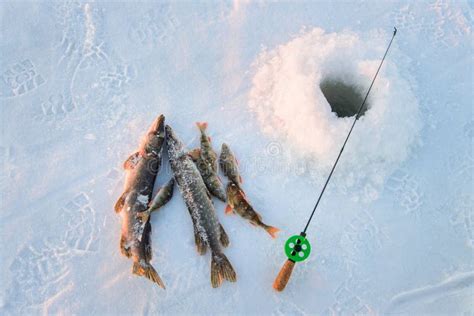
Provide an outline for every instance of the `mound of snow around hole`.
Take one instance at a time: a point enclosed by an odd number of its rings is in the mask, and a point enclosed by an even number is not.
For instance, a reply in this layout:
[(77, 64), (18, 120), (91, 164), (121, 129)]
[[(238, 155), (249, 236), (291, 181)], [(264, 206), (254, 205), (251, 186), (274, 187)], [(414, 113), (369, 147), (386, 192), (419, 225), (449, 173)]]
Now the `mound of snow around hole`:
[[(326, 33), (321, 27), (304, 31), (291, 41), (272, 50), (263, 50), (254, 64), (255, 72), (249, 97), (249, 106), (256, 115), (263, 131), (272, 138), (278, 140), (291, 156), (291, 162), (305, 160), (308, 164), (308, 170), (318, 181), (322, 181), (328, 173), (338, 154), (355, 116), (347, 115), (360, 106), (387, 46), (391, 34), (375, 32), (363, 36), (347, 31), (336, 33)], [(339, 188), (345, 189), (358, 187), (365, 191), (365, 199), (375, 200), (385, 180), (408, 156), (419, 136), (421, 125), (419, 106), (408, 71), (407, 60), (394, 46), (386, 59), (367, 101), (367, 109), (356, 125), (333, 178)], [(343, 114), (337, 115), (339, 105), (330, 104), (326, 98), (349, 103)]]

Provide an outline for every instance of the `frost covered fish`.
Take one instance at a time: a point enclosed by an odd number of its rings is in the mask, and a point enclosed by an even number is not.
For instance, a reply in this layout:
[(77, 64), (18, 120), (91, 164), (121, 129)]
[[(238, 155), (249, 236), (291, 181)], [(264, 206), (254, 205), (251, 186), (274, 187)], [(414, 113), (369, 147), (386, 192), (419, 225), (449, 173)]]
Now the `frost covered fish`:
[(161, 164), (162, 150), (164, 142), (164, 116), (160, 115), (151, 126), (142, 141), (137, 152), (131, 155), (124, 163), (124, 168), (127, 172), (123, 193), (115, 205), (115, 211), (121, 215), (122, 219), (122, 233), (120, 243), (120, 247), (121, 251), (125, 256), (133, 259), (133, 273), (147, 278), (164, 288), (164, 284), (155, 270), (150, 263), (152, 256), (150, 236), (151, 232), (151, 226), (147, 217), (143, 222), (139, 214), (147, 209), (152, 193), (155, 180)]
[(224, 202), (226, 201), (226, 196), (223, 184), (222, 183), (217, 174), (217, 156), (212, 147), (210, 139), (207, 135), (205, 131), (207, 127), (207, 123), (203, 122), (195, 123), (199, 129), (201, 134), (200, 139), (200, 149), (194, 150), (190, 153), (197, 166), (210, 193), (219, 199)]
[(239, 186), (242, 184), (242, 179), (239, 173), (238, 162), (234, 155), (227, 144), (223, 143), (221, 147), (221, 153), (219, 159), (220, 167), (222, 171), (229, 180)]
[(176, 181), (192, 219), (196, 244), (199, 253), (203, 255), (208, 247), (211, 252), (211, 283), (213, 287), (219, 287), (224, 279), (232, 282), (236, 282), (236, 274), (231, 264), (223, 252), (222, 247), (226, 247), (229, 243), (228, 237), (218, 219), (208, 191), (204, 182), (195, 164), (189, 155), (183, 144), (177, 137), (171, 127), (167, 125), (165, 128), (166, 132), (166, 140), (170, 164)]
[(270, 226), (264, 223), (263, 223), (261, 215), (256, 212), (251, 205), (242, 189), (238, 185), (231, 181), (230, 181), (227, 186), (228, 205), (226, 207), (225, 213), (230, 215), (233, 211), (235, 212), (255, 226), (261, 227), (267, 231), (271, 236), (272, 238), (276, 238), (279, 230), (278, 228)]
[(174, 189), (174, 180), (173, 178), (168, 181), (166, 185), (160, 188), (150, 204), (147, 210), (143, 212), (141, 212), (137, 214), (141, 219), (144, 223), (145, 222), (147, 221), (151, 213), (159, 209), (167, 203), (172, 197)]

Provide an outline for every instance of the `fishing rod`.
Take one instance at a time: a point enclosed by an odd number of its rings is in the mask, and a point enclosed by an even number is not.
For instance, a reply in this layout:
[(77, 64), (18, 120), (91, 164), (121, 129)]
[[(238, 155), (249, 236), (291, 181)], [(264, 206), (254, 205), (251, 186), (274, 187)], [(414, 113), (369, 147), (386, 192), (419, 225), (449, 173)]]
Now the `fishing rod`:
[(286, 241), (284, 249), (285, 249), (285, 253), (288, 258), (279, 272), (273, 284), (273, 288), (278, 291), (283, 291), (287, 284), (291, 276), (295, 263), (303, 261), (308, 258), (311, 250), (311, 246), (306, 236), (307, 229), (319, 204), (329, 182), (338, 163), (347, 142), (352, 132), (355, 125), (361, 114), (369, 94), (386, 57), (397, 32), (396, 26), (394, 29), (393, 34), (381, 61), (363, 101), (359, 108), (351, 127), (326, 181), (318, 198), (304, 229), (299, 235), (293, 235)]

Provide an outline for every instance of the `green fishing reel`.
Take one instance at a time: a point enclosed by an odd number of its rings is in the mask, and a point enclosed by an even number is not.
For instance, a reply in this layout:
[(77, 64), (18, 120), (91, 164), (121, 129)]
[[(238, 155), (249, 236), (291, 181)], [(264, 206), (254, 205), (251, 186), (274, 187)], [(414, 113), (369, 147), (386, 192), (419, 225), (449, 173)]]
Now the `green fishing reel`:
[(303, 261), (309, 257), (311, 250), (311, 246), (308, 240), (305, 238), (306, 234), (302, 233), (303, 234), (291, 236), (285, 243), (285, 254), (287, 255), (288, 259), (294, 262), (299, 262)]

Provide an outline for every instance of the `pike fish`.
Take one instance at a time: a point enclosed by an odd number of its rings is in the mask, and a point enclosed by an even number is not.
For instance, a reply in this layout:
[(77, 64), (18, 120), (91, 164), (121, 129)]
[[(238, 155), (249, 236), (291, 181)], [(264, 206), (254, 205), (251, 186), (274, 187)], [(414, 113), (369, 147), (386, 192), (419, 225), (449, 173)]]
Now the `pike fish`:
[(208, 189), (211, 194), (219, 199), (224, 202), (226, 201), (226, 196), (223, 184), (222, 183), (217, 174), (217, 156), (212, 147), (210, 139), (205, 132), (207, 127), (207, 123), (203, 122), (195, 123), (199, 129), (201, 134), (200, 139), (200, 148), (193, 151), (189, 153), (195, 162)]
[(228, 201), (225, 212), (227, 214), (234, 212), (246, 219), (255, 226), (261, 227), (267, 231), (271, 236), (272, 238), (276, 238), (276, 235), (279, 229), (263, 223), (261, 215), (256, 212), (248, 200), (242, 188), (241, 189), (242, 179), (239, 173), (237, 160), (227, 144), (222, 145), (221, 153), (219, 160), (221, 168), (230, 181), (229, 182), (226, 189)]
[(163, 288), (165, 287), (163, 282), (156, 271), (150, 263), (152, 256), (150, 235), (151, 233), (151, 226), (148, 217), (143, 221), (140, 213), (147, 210), (152, 194), (154, 183), (161, 164), (162, 156), (162, 148), (165, 142), (164, 127), (164, 116), (160, 115), (151, 126), (142, 140), (137, 152), (131, 155), (124, 163), (124, 168), (127, 173), (124, 187), (124, 191), (118, 200), (115, 205), (115, 211), (121, 215), (122, 219), (122, 226), (120, 243), (120, 247), (122, 254), (129, 258), (133, 258), (133, 265), (132, 272), (137, 275), (145, 277), (156, 283)]
[(193, 222), (194, 232), (197, 249), (200, 254), (204, 254), (209, 247), (211, 254), (211, 285), (215, 288), (220, 286), (224, 279), (232, 282), (236, 282), (236, 274), (231, 264), (223, 252), (223, 247), (226, 247), (229, 243), (228, 237), (218, 219), (208, 191), (204, 182), (195, 164), (189, 155), (187, 150), (169, 125), (165, 126), (166, 136), (166, 141), (169, 159), (176, 183), (182, 195)]

